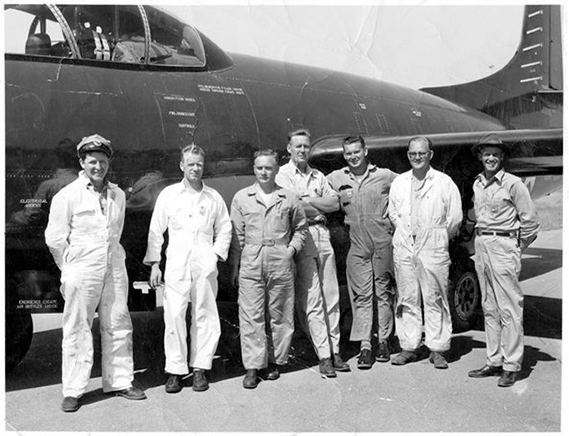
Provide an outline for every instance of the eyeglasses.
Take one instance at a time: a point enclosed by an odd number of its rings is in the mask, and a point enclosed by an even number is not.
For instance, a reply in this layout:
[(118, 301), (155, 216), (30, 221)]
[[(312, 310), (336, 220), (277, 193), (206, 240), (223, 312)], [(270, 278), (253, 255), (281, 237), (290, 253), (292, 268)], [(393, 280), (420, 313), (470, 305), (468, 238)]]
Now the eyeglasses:
[(422, 159), (426, 158), (429, 153), (431, 152), (408, 152), (407, 155), (409, 159), (413, 159), (417, 158)]

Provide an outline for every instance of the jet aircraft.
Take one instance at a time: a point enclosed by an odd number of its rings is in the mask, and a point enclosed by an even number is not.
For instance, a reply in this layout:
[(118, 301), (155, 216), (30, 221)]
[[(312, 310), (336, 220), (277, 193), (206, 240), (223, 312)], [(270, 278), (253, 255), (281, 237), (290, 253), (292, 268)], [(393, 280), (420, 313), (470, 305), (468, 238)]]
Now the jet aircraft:
[[(5, 272), (7, 369), (14, 367), (24, 357), (34, 333), (30, 313), (61, 311), (63, 302), (59, 292), (59, 273), (45, 245), (44, 234), (52, 195), (76, 178), (79, 167), (74, 149), (83, 136), (98, 133), (111, 140), (116, 152), (109, 177), (127, 192), (127, 210), (123, 237), (131, 286), (129, 300), (131, 310), (153, 310), (157, 304), (155, 291), (146, 286), (149, 270), (142, 264), (149, 221), (157, 195), (165, 186), (180, 180), (179, 148), (193, 141), (207, 150), (205, 174), (208, 184), (221, 192), (228, 204), (236, 191), (253, 182), (251, 154), (261, 148), (277, 148), (284, 155), (286, 131), (302, 126), (311, 129), (314, 144), (310, 163), (326, 172), (344, 165), (341, 155), (341, 139), (350, 134), (361, 134), (370, 148), (370, 159), (401, 173), (409, 168), (403, 153), (411, 136), (428, 135), (436, 145), (433, 166), (450, 174), (461, 189), (465, 211), (469, 206), (473, 176), (480, 171), (470, 153), (470, 146), (487, 133), (494, 132), (514, 148), (509, 170), (524, 177), (546, 176), (544, 185), (533, 179), (534, 192), (547, 193), (561, 184), (562, 162), (562, 68), (559, 6), (526, 6), (521, 43), (509, 64), (497, 73), (469, 84), (416, 90), (356, 75), (226, 52), (195, 27), (157, 7), (133, 5), (57, 5), (25, 4), (4, 6), (5, 22), (17, 19), (27, 24), (16, 29), (21, 33), (6, 35), (12, 41), (22, 41), (5, 53), (5, 155), (6, 193)], [(469, 261), (472, 223), (466, 222), (453, 259), (453, 278), (449, 293), (455, 327), (467, 329), (476, 313), (479, 300), (477, 282)], [(347, 240), (340, 220), (335, 221), (333, 231), (341, 269)], [(225, 271), (220, 264), (220, 299), (236, 299)]]

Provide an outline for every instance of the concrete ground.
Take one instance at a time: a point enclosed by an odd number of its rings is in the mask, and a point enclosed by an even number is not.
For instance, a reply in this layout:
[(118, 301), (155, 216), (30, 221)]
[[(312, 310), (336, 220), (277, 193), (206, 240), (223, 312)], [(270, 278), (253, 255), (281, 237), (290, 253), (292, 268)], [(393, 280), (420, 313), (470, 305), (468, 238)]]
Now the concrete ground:
[[(522, 379), (511, 388), (497, 388), (497, 378), (476, 380), (467, 377), (468, 371), (482, 366), (485, 361), (485, 334), (480, 328), (453, 335), (449, 370), (436, 370), (426, 359), (401, 367), (378, 362), (368, 371), (356, 370), (357, 348), (347, 342), (343, 344), (343, 354), (352, 367), (352, 373), (340, 373), (336, 379), (323, 379), (318, 372), (317, 360), (306, 338), (300, 334), (294, 338), (290, 364), (279, 380), (262, 382), (255, 391), (242, 389), (243, 368), (240, 363), (235, 309), (229, 305), (223, 305), (223, 340), (219, 347), (222, 351), (209, 375), (210, 389), (202, 393), (192, 392), (190, 377), (181, 393), (173, 395), (164, 393), (161, 311), (132, 314), (135, 331), (136, 384), (145, 390), (148, 400), (136, 402), (103, 394), (101, 389), (100, 360), (96, 360), (91, 380), (80, 411), (69, 414), (61, 412), (60, 355), (61, 315), (34, 315), (35, 333), (31, 348), (22, 362), (5, 380), (5, 431), (14, 433), (43, 431), (100, 432), (280, 432), (291, 434), (310, 432), (493, 432), (561, 432), (563, 425), (561, 412), (562, 396), (562, 322), (562, 230), (544, 232), (523, 258), (522, 286), (526, 295), (525, 320), (525, 356)], [(96, 349), (101, 348), (96, 334)]]

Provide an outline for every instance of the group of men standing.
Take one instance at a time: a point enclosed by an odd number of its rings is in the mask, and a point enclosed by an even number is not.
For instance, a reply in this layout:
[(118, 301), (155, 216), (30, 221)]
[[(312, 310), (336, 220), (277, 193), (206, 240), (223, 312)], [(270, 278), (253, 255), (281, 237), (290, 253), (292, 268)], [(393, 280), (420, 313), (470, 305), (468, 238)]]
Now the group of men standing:
[[(422, 343), (430, 350), (430, 362), (440, 370), (449, 367), (444, 353), (450, 349), (452, 326), (447, 294), (450, 261), (449, 242), (458, 232), (463, 217), (459, 190), (450, 177), (430, 166), (434, 152), (428, 137), (411, 138), (407, 154), (412, 169), (400, 175), (369, 163), (367, 146), (361, 136), (346, 137), (343, 142), (343, 155), (348, 165), (327, 175), (309, 166), (310, 134), (305, 128), (289, 133), (287, 148), (291, 160), (279, 169), (279, 155), (271, 149), (256, 151), (254, 158), (255, 183), (235, 194), (229, 212), (220, 194), (202, 181), (206, 152), (194, 144), (181, 150), (180, 168), (184, 179), (160, 192), (152, 215), (144, 263), (151, 266), (149, 285), (164, 292), (166, 393), (178, 393), (191, 366), (194, 391), (208, 389), (206, 371), (210, 370), (221, 332), (217, 304), (217, 262), (229, 258), (231, 281), (238, 289), (239, 318), (242, 359), (246, 371), (243, 387), (254, 389), (262, 378), (276, 380), (287, 361), (296, 320), (312, 341), (323, 377), (336, 377), (336, 371), (351, 371), (340, 355), (340, 305), (335, 256), (326, 222), (328, 213), (342, 210), (349, 232), (350, 246), (346, 261), (346, 274), (353, 315), (350, 340), (361, 342), (357, 368), (369, 369), (375, 360), (400, 366), (418, 360)], [(61, 190), (53, 199), (45, 240), (62, 272), (61, 291), (65, 300), (63, 324), (63, 411), (77, 411), (89, 377), (93, 361), (92, 320), (97, 309), (101, 321), (103, 390), (130, 399), (145, 399), (145, 393), (133, 386), (132, 327), (126, 303), (128, 291), (124, 250), (119, 242), (124, 220), (124, 193), (106, 178), (112, 153), (110, 142), (96, 134), (85, 138), (76, 146), (82, 170), (77, 180)], [(503, 170), (505, 147), (495, 134), (481, 139), (475, 150), (485, 170), (474, 181), (474, 208), (477, 219), (475, 264), (481, 287), (487, 342), (487, 365), (469, 373), (470, 378), (500, 375), (499, 386), (513, 386), (520, 371), (523, 354), (523, 295), (518, 284), (521, 252), (534, 240), (540, 227), (535, 210), (524, 182)], [(165, 231), (169, 231), (164, 279), (160, 268)], [(191, 308), (189, 366), (188, 361), (186, 315), (189, 303)], [(393, 335), (397, 335), (402, 351), (391, 359)]]

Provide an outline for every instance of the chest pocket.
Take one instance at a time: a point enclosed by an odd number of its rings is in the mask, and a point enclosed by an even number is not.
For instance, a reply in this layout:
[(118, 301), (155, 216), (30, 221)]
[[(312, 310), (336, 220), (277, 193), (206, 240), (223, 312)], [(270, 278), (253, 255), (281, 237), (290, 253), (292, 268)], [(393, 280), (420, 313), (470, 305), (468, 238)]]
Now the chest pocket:
[(169, 231), (178, 232), (190, 229), (192, 217), (191, 218), (192, 212), (189, 208), (178, 205), (172, 211), (170, 215), (168, 225)]
[(247, 234), (254, 235), (261, 235), (264, 218), (264, 213), (260, 210), (243, 210), (242, 212), (245, 225), (245, 230)]
[(79, 205), (73, 212), (73, 226), (76, 230), (88, 233), (92, 232), (95, 224), (102, 216), (102, 214), (95, 204), (84, 202)]
[(273, 222), (275, 232), (280, 234), (279, 237), (288, 231), (290, 226), (289, 222), (290, 212), (290, 207), (282, 203), (277, 204), (274, 212), (274, 224)]
[(505, 190), (501, 189), (494, 193), (491, 199), (490, 204), (490, 211), (492, 215), (498, 214), (502, 211), (511, 203), (510, 198), (508, 194)]

